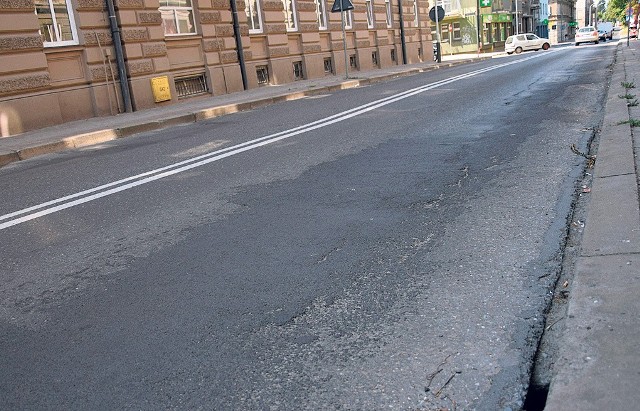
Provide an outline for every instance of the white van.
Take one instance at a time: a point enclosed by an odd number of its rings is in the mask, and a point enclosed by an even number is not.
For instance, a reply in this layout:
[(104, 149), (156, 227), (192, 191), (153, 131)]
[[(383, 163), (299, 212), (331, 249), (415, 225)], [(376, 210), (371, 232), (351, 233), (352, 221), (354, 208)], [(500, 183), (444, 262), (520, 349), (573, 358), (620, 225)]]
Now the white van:
[(612, 40), (613, 36), (613, 31), (614, 27), (613, 23), (609, 22), (601, 22), (597, 24), (597, 28), (599, 31), (603, 31), (605, 34), (605, 39), (607, 39)]

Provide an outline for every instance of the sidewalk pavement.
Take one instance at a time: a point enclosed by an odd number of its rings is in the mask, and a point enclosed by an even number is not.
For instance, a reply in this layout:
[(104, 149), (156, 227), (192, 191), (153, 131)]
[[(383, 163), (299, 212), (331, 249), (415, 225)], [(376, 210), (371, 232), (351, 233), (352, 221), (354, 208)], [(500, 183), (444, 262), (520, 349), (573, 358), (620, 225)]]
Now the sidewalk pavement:
[[(640, 96), (640, 41), (632, 40), (628, 47), (625, 39), (619, 41), (597, 149), (597, 158), (593, 172), (593, 179), (580, 252), (574, 269), (559, 356), (555, 362), (553, 375), (545, 410), (554, 411), (640, 410), (640, 210), (638, 192), (638, 155), (640, 151), (640, 128), (634, 128), (629, 124), (632, 119), (640, 122), (640, 107), (627, 107), (626, 93)], [(630, 83), (635, 83), (635, 88), (626, 89)]]
[[(581, 252), (575, 267), (559, 357), (556, 362), (545, 410), (552, 411), (631, 410), (640, 408), (640, 315), (640, 210), (638, 192), (638, 166), (633, 147), (640, 151), (640, 135), (634, 139), (632, 125), (622, 122), (640, 118), (640, 107), (627, 107), (627, 101), (619, 95), (640, 93), (640, 76), (634, 77), (640, 62), (640, 40), (631, 41), (629, 48), (622, 39), (618, 44), (599, 142)], [(271, 86), (148, 110), (85, 120), (28, 132), (14, 137), (0, 138), (0, 166), (36, 156), (80, 147), (180, 124), (185, 124), (278, 102), (365, 85), (476, 60), (504, 55), (504, 53), (485, 53), (469, 55), (444, 56), (441, 64), (428, 62), (365, 72), (353, 72), (350, 79), (339, 76), (300, 81), (279, 86)], [(626, 90), (622, 83), (636, 83), (638, 88)]]

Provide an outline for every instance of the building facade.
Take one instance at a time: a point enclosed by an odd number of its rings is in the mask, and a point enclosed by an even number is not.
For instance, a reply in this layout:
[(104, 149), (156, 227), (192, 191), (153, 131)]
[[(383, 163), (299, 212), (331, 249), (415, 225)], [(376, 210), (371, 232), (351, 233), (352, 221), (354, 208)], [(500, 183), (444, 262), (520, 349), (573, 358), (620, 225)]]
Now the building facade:
[[(436, 25), (432, 21), (432, 38), (436, 38), (439, 34), (443, 55), (476, 52), (479, 50), (479, 39), (477, 5), (477, 0), (437, 0), (438, 6), (442, 7), (445, 11), (445, 15), (442, 21), (438, 21), (438, 26), (439, 33), (436, 32)], [(434, 7), (436, 1), (432, 0), (431, 7)]]
[(549, 21), (548, 26), (550, 43), (555, 44), (572, 41), (575, 37), (575, 35), (578, 24), (576, 20), (576, 2), (572, 0), (556, 0), (549, 3)]
[(351, 0), (355, 9), (343, 13), (331, 13), (332, 2), (325, 0), (2, 0), (0, 4), (0, 136), (11, 136), (26, 131), (76, 120), (140, 110), (254, 88), (331, 75), (343, 75), (348, 63), (349, 72), (431, 60), (433, 56), (427, 0)]
[(593, 25), (597, 25), (597, 1), (593, 0), (577, 0), (575, 3), (575, 19), (577, 27), (581, 27)]
[(538, 16), (536, 12), (539, 7), (539, 0), (480, 0), (481, 6), (488, 4), (490, 6), (481, 7), (483, 19), (483, 43), (485, 47), (489, 46), (493, 49), (500, 49), (504, 47), (504, 43), (507, 37), (514, 34), (527, 33), (533, 33), (539, 21)]
[(536, 11), (539, 7), (539, 0), (432, 0), (433, 7), (436, 3), (445, 9), (445, 16), (439, 24), (439, 33), (435, 33), (435, 23), (433, 27), (432, 37), (440, 36), (443, 54), (453, 54), (479, 51), (494, 51), (503, 49), (506, 38), (515, 33), (534, 32), (541, 21), (536, 19)]
[(532, 9), (535, 25), (535, 34), (540, 37), (549, 38), (548, 22), (549, 24), (549, 4), (548, 0), (539, 0), (537, 4)]

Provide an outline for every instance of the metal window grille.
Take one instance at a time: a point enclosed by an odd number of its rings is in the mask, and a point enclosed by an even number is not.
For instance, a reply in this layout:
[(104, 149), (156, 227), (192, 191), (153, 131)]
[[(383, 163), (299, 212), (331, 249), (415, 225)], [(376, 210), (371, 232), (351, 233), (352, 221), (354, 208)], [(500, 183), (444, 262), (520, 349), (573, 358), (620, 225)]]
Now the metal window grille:
[(266, 66), (257, 66), (256, 69), (256, 73), (259, 86), (260, 85), (264, 85), (269, 84), (269, 76), (268, 67)]
[(175, 85), (178, 98), (182, 98), (200, 94), (206, 93), (208, 90), (204, 73), (198, 75), (186, 77), (176, 78), (175, 81)]
[(294, 79), (296, 80), (300, 80), (304, 79), (304, 75), (302, 62), (300, 61), (295, 61), (297, 62), (293, 62), (293, 69)]
[(374, 66), (378, 66), (378, 53), (377, 51), (373, 51), (372, 54), (372, 63)]
[(356, 55), (354, 54), (349, 56), (349, 63), (351, 68), (357, 69), (357, 62)]
[(324, 61), (324, 70), (325, 74), (333, 74), (333, 68), (332, 59), (330, 58), (325, 58)]
[[(396, 62), (396, 51), (392, 49), (391, 52), (391, 58), (392, 62)], [(420, 50), (419, 53), (420, 55)]]

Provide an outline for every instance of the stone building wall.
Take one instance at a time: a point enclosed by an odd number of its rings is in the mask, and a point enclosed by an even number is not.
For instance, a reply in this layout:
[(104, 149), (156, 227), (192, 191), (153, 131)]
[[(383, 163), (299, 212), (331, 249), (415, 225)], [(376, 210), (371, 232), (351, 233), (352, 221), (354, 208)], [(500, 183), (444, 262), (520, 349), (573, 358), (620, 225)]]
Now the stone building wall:
[[(35, 8), (38, 0), (2, 0), (0, 4), (0, 113), (4, 126), (0, 128), (1, 136), (12, 136), (25, 131), (92, 117), (115, 115), (125, 110), (113, 40), (104, 0), (71, 0), (77, 42), (60, 46), (47, 44)], [(165, 36), (159, 0), (114, 0), (122, 44), (127, 79), (133, 110), (139, 110), (244, 90), (229, 0), (193, 0), (196, 34)], [(344, 75), (345, 65), (340, 13), (331, 13), (332, 0), (326, 2), (327, 29), (318, 29), (315, 0), (296, 0), (297, 31), (286, 31), (282, 0), (261, 0), (263, 30), (259, 33), (250, 33), (243, 0), (236, 0), (248, 89), (331, 75)], [(368, 70), (402, 64), (402, 55), (398, 0), (392, 0), (392, 25), (387, 27), (385, 2), (374, 0), (375, 26), (368, 29), (364, 0), (352, 0), (355, 7), (352, 27), (346, 30), (347, 57), (350, 71)], [(427, 0), (417, 0), (419, 13), (416, 27), (413, 0), (402, 0), (407, 63), (433, 59)], [(170, 90), (170, 98), (159, 101), (154, 94), (153, 81), (166, 76)], [(195, 86), (196, 93), (184, 94)]]

